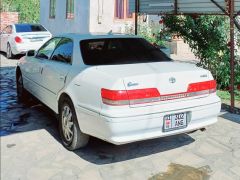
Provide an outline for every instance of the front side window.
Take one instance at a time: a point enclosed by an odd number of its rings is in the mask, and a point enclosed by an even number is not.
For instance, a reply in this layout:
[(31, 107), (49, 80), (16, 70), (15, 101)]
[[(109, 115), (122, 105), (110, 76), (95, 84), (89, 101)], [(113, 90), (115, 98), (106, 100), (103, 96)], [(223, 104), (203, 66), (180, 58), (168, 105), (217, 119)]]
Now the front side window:
[(51, 60), (58, 61), (58, 62), (71, 63), (72, 61), (73, 45), (73, 44), (72, 40), (67, 38), (63, 38), (58, 44), (55, 50), (52, 55)]
[(57, 46), (61, 39), (62, 38), (54, 38), (50, 40), (43, 45), (39, 50), (36, 56), (37, 58), (50, 59), (51, 56), (54, 50)]
[(82, 40), (80, 44), (81, 51), (84, 63), (87, 65), (107, 65), (122, 64), (145, 63), (152, 62), (171, 61), (171, 59), (164, 54), (160, 49), (152, 45), (144, 39), (140, 38), (108, 38), (104, 39), (100, 39)]
[(49, 18), (54, 19), (56, 14), (56, 0), (50, 0), (50, 4), (49, 13)]
[(66, 9), (66, 19), (73, 19), (74, 17), (74, 0), (67, 0)]

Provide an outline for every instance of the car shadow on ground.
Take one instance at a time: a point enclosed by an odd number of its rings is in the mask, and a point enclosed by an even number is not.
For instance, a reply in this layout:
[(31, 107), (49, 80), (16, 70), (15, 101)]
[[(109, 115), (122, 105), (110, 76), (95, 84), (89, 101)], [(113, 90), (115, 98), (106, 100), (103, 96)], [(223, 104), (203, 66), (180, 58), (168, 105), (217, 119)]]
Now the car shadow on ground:
[[(13, 134), (26, 132), (44, 129), (59, 142), (61, 142), (60, 137), (58, 131), (58, 123), (55, 114), (45, 106), (38, 101), (34, 98), (29, 98), (25, 104), (17, 102), (17, 98), (15, 80), (15, 67), (1, 67), (0, 70), (0, 111), (1, 115), (0, 132), (0, 136), (7, 136)], [(81, 158), (89, 162), (96, 164), (107, 164), (124, 161), (137, 158), (142, 157), (178, 148), (189, 144), (195, 141), (193, 138), (186, 134), (179, 135), (151, 140), (142, 141), (118, 146), (111, 144), (96, 138), (90, 138), (89, 144), (84, 148), (73, 152)]]
[(108, 164), (125, 161), (127, 160), (134, 159), (151, 155), (158, 153), (167, 151), (182, 147), (191, 143), (195, 141), (193, 138), (186, 134), (177, 135), (168, 137), (154, 139), (131, 143), (123, 145), (114, 145), (100, 140), (95, 138), (91, 138), (89, 143), (86, 147), (81, 149), (73, 152), (83, 159), (92, 163), (99, 165), (104, 164)]
[[(11, 59), (15, 59), (18, 60), (22, 57), (26, 55), (25, 54), (21, 54), (19, 55), (13, 55), (15, 56)], [(1, 51), (0, 50), (0, 55), (2, 55), (6, 58), (7, 58), (6, 55), (6, 53)]]
[(240, 115), (234, 114), (228, 113), (230, 112), (226, 112), (221, 115), (219, 116), (227, 120), (240, 124)]

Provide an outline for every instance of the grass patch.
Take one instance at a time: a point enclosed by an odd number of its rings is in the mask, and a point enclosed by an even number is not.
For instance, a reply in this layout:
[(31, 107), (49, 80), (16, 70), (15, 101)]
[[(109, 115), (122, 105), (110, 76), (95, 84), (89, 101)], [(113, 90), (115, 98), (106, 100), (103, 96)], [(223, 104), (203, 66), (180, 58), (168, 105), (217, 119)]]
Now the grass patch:
[[(223, 100), (230, 100), (231, 98), (231, 96), (229, 92), (227, 91), (218, 90), (217, 93), (218, 96)], [(240, 91), (235, 91), (235, 101), (240, 101)]]

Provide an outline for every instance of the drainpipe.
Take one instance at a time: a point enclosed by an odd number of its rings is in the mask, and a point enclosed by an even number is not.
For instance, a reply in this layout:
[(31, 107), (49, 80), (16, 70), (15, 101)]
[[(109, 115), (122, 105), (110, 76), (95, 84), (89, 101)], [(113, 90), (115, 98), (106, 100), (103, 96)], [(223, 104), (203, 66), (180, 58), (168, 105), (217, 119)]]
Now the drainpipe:
[(231, 75), (230, 73), (231, 79), (230, 78), (231, 90), (231, 110), (233, 113), (235, 105), (234, 98), (234, 81), (235, 77), (234, 68), (235, 50), (234, 33), (234, 18), (235, 20), (234, 15), (234, 0), (229, 0), (230, 6), (230, 45), (231, 43), (230, 50), (230, 67)]
[(139, 0), (135, 0), (135, 35), (139, 34), (138, 33), (138, 20), (139, 6)]

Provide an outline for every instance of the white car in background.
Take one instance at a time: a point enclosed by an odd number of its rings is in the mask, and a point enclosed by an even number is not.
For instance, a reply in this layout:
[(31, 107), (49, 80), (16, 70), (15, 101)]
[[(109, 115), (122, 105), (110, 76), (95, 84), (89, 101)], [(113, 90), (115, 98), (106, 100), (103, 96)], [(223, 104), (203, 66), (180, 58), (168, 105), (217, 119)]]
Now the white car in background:
[(52, 36), (50, 32), (40, 24), (13, 24), (4, 28), (0, 35), (0, 43), (1, 41), (0, 47), (0, 51), (6, 52), (7, 58), (11, 58), (15, 55), (19, 54), (23, 54), (27, 52), (29, 50), (36, 50), (42, 46), (45, 42), (49, 40)]
[(63, 144), (67, 149), (72, 150), (85, 146), (90, 135), (112, 143), (116, 145), (188, 132), (216, 123), (221, 104), (219, 98), (216, 94), (216, 82), (209, 71), (191, 64), (174, 62), (158, 49), (143, 39), (135, 36), (117, 35), (91, 35), (68, 34), (52, 38), (36, 52), (30, 51), (20, 60), (16, 70), (18, 98), (25, 101), (29, 92), (53, 110), (59, 117), (60, 132)]

